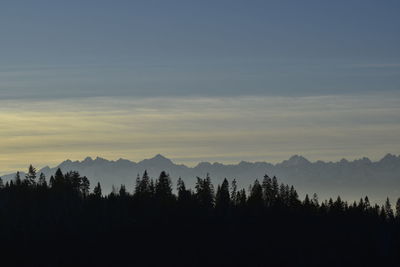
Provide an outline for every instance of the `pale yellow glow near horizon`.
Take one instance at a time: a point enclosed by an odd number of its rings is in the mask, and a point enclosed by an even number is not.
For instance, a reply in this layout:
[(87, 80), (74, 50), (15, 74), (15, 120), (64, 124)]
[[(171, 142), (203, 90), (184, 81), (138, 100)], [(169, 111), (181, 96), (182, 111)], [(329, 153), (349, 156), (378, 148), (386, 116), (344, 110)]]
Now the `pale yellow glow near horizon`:
[(138, 161), (160, 153), (179, 163), (193, 165), (201, 161), (217, 161), (225, 163), (236, 163), (242, 160), (277, 162), (296, 154), (301, 154), (312, 160), (339, 160), (344, 157), (351, 159), (367, 156), (375, 160), (390, 152), (396, 154), (400, 153), (400, 101), (398, 97), (370, 96), (359, 97), (339, 96), (319, 97), (248, 97), (226, 98), (150, 98), (146, 99), (92, 98), (53, 100), (0, 100), (0, 175), (24, 169), (31, 163), (40, 168), (47, 165), (54, 166), (67, 159), (81, 160), (88, 156), (98, 156), (114, 160), (122, 158)]

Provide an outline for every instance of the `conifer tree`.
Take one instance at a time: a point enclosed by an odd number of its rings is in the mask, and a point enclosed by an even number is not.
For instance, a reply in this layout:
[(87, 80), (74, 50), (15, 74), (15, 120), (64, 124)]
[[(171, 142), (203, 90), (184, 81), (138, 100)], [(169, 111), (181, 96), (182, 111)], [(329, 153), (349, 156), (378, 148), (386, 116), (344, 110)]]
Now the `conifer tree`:
[(121, 184), (119, 191), (119, 195), (120, 197), (124, 197), (128, 196), (127, 191), (125, 185)]
[(400, 198), (398, 198), (396, 204), (396, 217), (399, 221), (400, 219)]
[(315, 192), (313, 195), (312, 201), (311, 201), (313, 206), (315, 207), (319, 207), (319, 203), (318, 196)]
[(20, 186), (22, 183), (20, 176), (20, 172), (18, 170), (14, 178), (15, 182), (16, 187), (17, 186)]
[(271, 194), (272, 199), (271, 200), (273, 204), (276, 200), (278, 196), (279, 192), (279, 187), (278, 182), (276, 177), (275, 175), (272, 179), (272, 186), (271, 190), (272, 190)]
[(252, 211), (257, 211), (261, 210), (264, 204), (262, 187), (261, 186), (258, 180), (256, 179), (252, 187), (251, 188), (249, 197), (247, 203), (248, 201), (249, 206), (254, 210)]
[(303, 202), (304, 207), (309, 208), (311, 206), (311, 202), (308, 195), (307, 193)]
[(387, 218), (387, 219), (391, 220), (394, 219), (394, 216), (390, 201), (388, 197), (387, 198), (385, 202), (384, 208)]
[(55, 186), (55, 180), (53, 175), (52, 175), (49, 180), (49, 184), (50, 188), (54, 188)]
[(168, 174), (164, 171), (162, 171), (159, 177), (156, 182), (155, 189), (155, 195), (156, 199), (162, 202), (167, 202), (172, 200), (173, 198), (172, 189), (172, 185), (171, 180)]
[(236, 179), (233, 179), (232, 183), (231, 184), (231, 201), (233, 205), (236, 205), (237, 203), (237, 184)]
[(219, 185), (217, 190), (216, 197), (216, 209), (222, 210), (226, 210), (229, 208), (231, 200), (230, 199), (229, 187), (229, 183), (226, 178), (225, 178), (220, 186)]
[(98, 182), (93, 191), (94, 196), (97, 198), (101, 198), (102, 196), (102, 191), (100, 183)]
[(265, 202), (266, 206), (270, 206), (272, 204), (274, 197), (273, 198), (272, 185), (272, 181), (270, 177), (266, 174), (265, 173), (262, 184), (263, 194), (263, 198)]
[(54, 176), (54, 182), (53, 187), (60, 188), (64, 188), (65, 184), (65, 181), (64, 176), (60, 168), (59, 167), (56, 171), (56, 172)]
[(42, 187), (47, 188), (47, 183), (45, 175), (42, 173), (40, 173), (38, 181), (38, 185)]
[(84, 196), (82, 197), (87, 197), (89, 194), (90, 187), (90, 183), (89, 179), (85, 176), (83, 178), (82, 176), (80, 190), (82, 195)]
[(25, 176), (25, 180), (28, 186), (29, 185), (35, 185), (36, 174), (36, 170), (31, 164), (28, 169), (28, 171), (26, 175)]
[(187, 204), (191, 197), (191, 193), (188, 189), (187, 191), (184, 181), (179, 176), (177, 183), (178, 201), (178, 202)]
[(215, 200), (214, 193), (214, 189), (210, 178), (208, 173), (205, 179), (198, 178), (197, 176), (197, 182), (195, 187), (196, 191), (196, 197), (200, 205), (201, 206), (207, 209), (211, 209), (214, 205)]

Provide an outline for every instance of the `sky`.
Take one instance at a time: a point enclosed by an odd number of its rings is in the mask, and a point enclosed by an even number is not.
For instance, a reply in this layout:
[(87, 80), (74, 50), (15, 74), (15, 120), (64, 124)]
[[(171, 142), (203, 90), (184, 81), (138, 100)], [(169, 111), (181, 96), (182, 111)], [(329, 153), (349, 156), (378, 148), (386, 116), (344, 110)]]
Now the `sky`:
[(138, 160), (161, 153), (178, 162), (190, 165), (200, 161), (237, 162), (241, 160), (277, 162), (297, 153), (314, 160), (339, 160), (344, 157), (352, 159), (367, 156), (375, 160), (387, 153), (400, 154), (400, 1), (234, 1), (88, 1), (4, 1), (0, 4), (0, 173), (23, 169), (30, 163), (40, 166), (54, 165), (66, 159), (82, 159), (88, 156), (100, 156), (112, 159), (124, 158)]

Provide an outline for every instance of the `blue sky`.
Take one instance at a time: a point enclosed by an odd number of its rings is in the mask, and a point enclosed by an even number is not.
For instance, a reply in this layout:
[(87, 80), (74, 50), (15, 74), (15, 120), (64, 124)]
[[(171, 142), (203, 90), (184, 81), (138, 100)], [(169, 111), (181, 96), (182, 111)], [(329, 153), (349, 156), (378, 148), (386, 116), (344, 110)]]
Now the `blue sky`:
[(192, 165), (199, 161), (237, 162), (241, 160), (277, 162), (299, 153), (313, 160), (339, 160), (344, 157), (351, 159), (366, 156), (376, 160), (388, 153), (400, 154), (400, 1), (323, 1), (188, 1), (55, 1), (4, 1), (0, 2), (0, 173), (15, 171), (32, 163), (37, 166), (54, 165), (68, 158), (73, 160), (99, 156), (111, 159), (125, 158), (139, 160), (160, 153), (180, 162)]
[(0, 79), (0, 97), (5, 98), (104, 96), (207, 96), (267, 95), (309, 95), (356, 94), (369, 92), (396, 91), (400, 90), (400, 2), (394, 1), (150, 1), (2, 1), (0, 11)]

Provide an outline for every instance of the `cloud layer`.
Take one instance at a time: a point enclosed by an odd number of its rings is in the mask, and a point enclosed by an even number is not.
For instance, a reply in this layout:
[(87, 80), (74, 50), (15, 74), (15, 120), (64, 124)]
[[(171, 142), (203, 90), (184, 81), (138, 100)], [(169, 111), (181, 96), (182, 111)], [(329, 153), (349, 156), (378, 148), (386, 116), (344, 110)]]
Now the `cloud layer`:
[(241, 160), (264, 160), (276, 162), (295, 154), (302, 154), (313, 160), (337, 160), (343, 157), (352, 158), (367, 156), (373, 159), (378, 159), (388, 152), (398, 154), (400, 150), (400, 99), (396, 94), (388, 95), (297, 97), (231, 97), (209, 98), (200, 97), (174, 98), (117, 98), (113, 97), (93, 98), (74, 98), (48, 101), (40, 100), (14, 100), (0, 101), (0, 172), (4, 173), (24, 168), (30, 163), (40, 166), (56, 164), (66, 159), (81, 159), (87, 156), (100, 156), (111, 159), (124, 158), (138, 160), (161, 153), (179, 162), (190, 164), (204, 160), (227, 162), (237, 162)]

